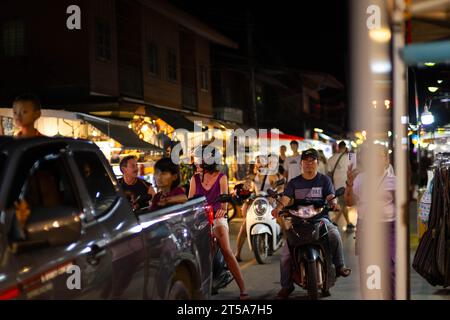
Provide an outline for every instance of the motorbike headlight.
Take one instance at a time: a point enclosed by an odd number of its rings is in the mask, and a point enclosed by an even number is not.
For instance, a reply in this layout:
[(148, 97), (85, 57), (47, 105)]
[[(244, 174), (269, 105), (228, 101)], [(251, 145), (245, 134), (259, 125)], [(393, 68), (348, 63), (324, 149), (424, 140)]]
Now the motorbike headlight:
[(263, 200), (256, 200), (254, 203), (255, 213), (260, 216), (264, 215), (265, 214), (267, 209), (268, 209), (268, 203)]

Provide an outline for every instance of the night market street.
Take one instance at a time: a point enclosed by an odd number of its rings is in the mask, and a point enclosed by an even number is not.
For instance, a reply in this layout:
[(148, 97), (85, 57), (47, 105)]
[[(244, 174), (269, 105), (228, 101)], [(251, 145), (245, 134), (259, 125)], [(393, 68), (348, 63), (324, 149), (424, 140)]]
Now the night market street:
[[(159, 306), (160, 301), (184, 301), (183, 315), (196, 315), (186, 301), (206, 304), (197, 310), (201, 313), (226, 300), (240, 302), (262, 300), (263, 308), (285, 304), (281, 301), (349, 300), (359, 305), (376, 301), (408, 301), (450, 299), (450, 0), (283, 0), (273, 1), (231, 0), (0, 0), (0, 300), (146, 300)], [(353, 308), (335, 311), (347, 315)]]

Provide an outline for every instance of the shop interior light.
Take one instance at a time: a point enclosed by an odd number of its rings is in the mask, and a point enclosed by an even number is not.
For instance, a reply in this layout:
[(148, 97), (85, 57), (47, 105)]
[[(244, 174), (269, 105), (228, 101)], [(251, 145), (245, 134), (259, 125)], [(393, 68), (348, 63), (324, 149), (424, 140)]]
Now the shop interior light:
[(318, 133), (323, 133), (323, 129), (318, 128), (314, 128), (314, 131)]
[(435, 87), (431, 86), (429, 88), (428, 86), (428, 91), (431, 91), (429, 92), (434, 93), (439, 90), (439, 87)]
[(377, 107), (377, 102), (378, 101), (374, 100), (372, 102), (373, 107), (376, 109)]
[(391, 104), (390, 100), (385, 100), (384, 102), (386, 109), (390, 109), (390, 102)]
[(369, 32), (369, 37), (374, 41), (381, 43), (385, 43), (390, 41), (391, 37), (391, 31), (387, 28), (380, 28), (378, 29), (371, 29)]
[(143, 125), (141, 130), (144, 132), (147, 132), (149, 129), (148, 125), (146, 124), (144, 125)]
[(437, 83), (440, 84), (444, 81), (442, 80), (437, 80)]
[(432, 67), (436, 65), (436, 63), (432, 62), (425, 62), (424, 65), (428, 67)]
[(429, 125), (433, 123), (434, 123), (434, 117), (432, 113), (428, 110), (428, 106), (426, 106), (424, 107), (424, 111), (421, 115), (421, 121), (423, 125)]

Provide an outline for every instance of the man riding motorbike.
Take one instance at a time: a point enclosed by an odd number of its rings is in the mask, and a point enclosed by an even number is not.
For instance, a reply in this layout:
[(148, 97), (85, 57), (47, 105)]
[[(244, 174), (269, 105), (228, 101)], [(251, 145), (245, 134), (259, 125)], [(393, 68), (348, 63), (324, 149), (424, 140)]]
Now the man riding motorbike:
[[(302, 174), (289, 182), (279, 205), (272, 211), (272, 215), (277, 218), (280, 212), (285, 207), (293, 204), (297, 206), (302, 204), (302, 202), (319, 202), (328, 201), (334, 198), (334, 188), (330, 178), (322, 174), (318, 173), (318, 163), (319, 153), (314, 149), (308, 149), (302, 153), (301, 158)], [(342, 242), (338, 229), (329, 221), (328, 212), (323, 212), (321, 217), (328, 228), (331, 253), (336, 270), (337, 275), (345, 277), (350, 276), (351, 270), (345, 266)], [(292, 262), (288, 245), (286, 242), (281, 252), (280, 269), (280, 282), (282, 287), (277, 296), (282, 299), (286, 299), (295, 289), (292, 277)], [(331, 201), (331, 209), (339, 209), (335, 199)]]

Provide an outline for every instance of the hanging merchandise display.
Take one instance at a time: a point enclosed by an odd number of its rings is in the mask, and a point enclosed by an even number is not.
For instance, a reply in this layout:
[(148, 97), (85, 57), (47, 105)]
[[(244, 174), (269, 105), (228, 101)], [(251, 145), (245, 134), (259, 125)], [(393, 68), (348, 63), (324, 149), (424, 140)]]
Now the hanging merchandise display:
[(437, 154), (435, 165), (435, 169), (429, 218), (428, 221), (428, 227), (421, 240), (414, 258), (413, 264), (413, 268), (433, 286), (439, 285), (445, 287), (450, 286), (450, 216), (449, 212), (450, 208), (450, 153)]

